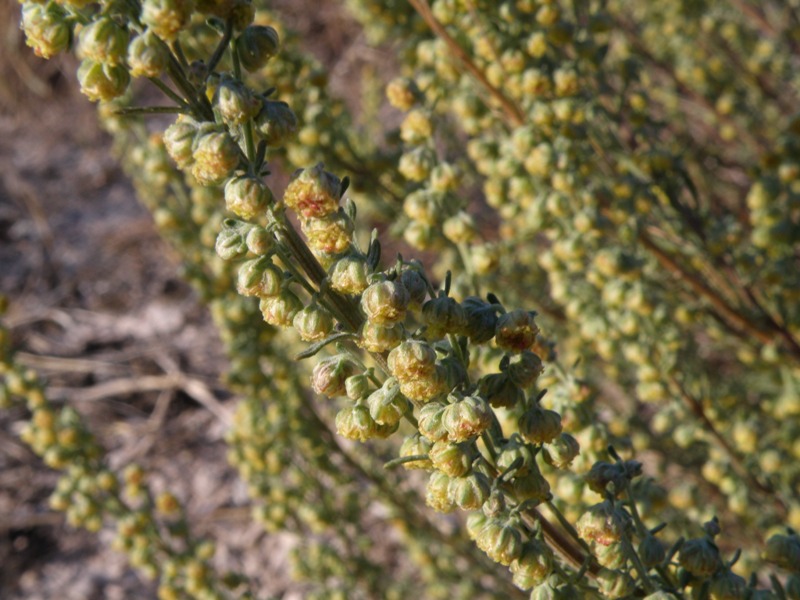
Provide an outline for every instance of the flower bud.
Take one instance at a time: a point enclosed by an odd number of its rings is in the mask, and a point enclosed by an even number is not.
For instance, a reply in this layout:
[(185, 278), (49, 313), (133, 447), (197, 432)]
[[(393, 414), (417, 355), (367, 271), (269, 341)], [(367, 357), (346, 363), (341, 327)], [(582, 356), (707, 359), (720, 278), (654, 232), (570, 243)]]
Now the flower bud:
[(331, 288), (341, 293), (352, 294), (360, 294), (368, 287), (369, 267), (365, 259), (359, 256), (351, 255), (342, 258), (335, 262), (329, 272), (329, 279)]
[(340, 254), (347, 251), (351, 246), (354, 224), (342, 208), (323, 217), (301, 220), (302, 229), (308, 240), (309, 247), (316, 252), (320, 252), (328, 254)]
[(340, 180), (324, 170), (321, 162), (314, 167), (297, 171), (286, 189), (284, 196), (284, 204), (307, 219), (318, 219), (337, 211), (339, 206), (340, 188)]
[(407, 290), (400, 282), (387, 280), (372, 284), (363, 292), (361, 300), (361, 307), (369, 321), (383, 325), (391, 325), (403, 321), (410, 297)]
[(519, 419), (518, 424), (520, 433), (525, 440), (533, 444), (543, 444), (552, 442), (561, 432), (562, 428), (561, 417), (557, 412), (546, 409), (542, 409), (540, 406), (536, 405), (526, 410)]
[(126, 56), (128, 48), (129, 36), (128, 30), (119, 25), (112, 19), (108, 17), (101, 17), (82, 29), (79, 36), (78, 52), (82, 58), (109, 65), (117, 65), (123, 62)]
[[(400, 448), (399, 453), (399, 457), (420, 456), (426, 455), (431, 451), (432, 443), (418, 433), (415, 433), (405, 438)], [(403, 467), (408, 470), (415, 469), (422, 469), (429, 470), (433, 469), (432, 462), (428, 459), (420, 460), (403, 463)]]
[(175, 161), (179, 168), (184, 169), (190, 167), (193, 161), (193, 150), (195, 137), (198, 131), (197, 123), (186, 115), (182, 115), (164, 131), (163, 140), (167, 152), (171, 158)]
[(400, 136), (403, 141), (409, 144), (420, 144), (431, 138), (433, 131), (433, 126), (427, 112), (421, 109), (415, 109), (408, 113), (402, 123), (400, 129)]
[(403, 203), (403, 209), (405, 214), (413, 220), (428, 225), (436, 226), (439, 223), (442, 210), (441, 204), (443, 200), (444, 196), (438, 193), (434, 193), (425, 189), (421, 189), (413, 192), (406, 197)]
[(223, 121), (230, 126), (239, 126), (258, 115), (262, 106), (262, 100), (258, 97), (241, 81), (228, 77), (223, 77), (214, 95), (216, 106)]
[(610, 463), (603, 461), (597, 461), (592, 466), (590, 470), (584, 477), (584, 478), (590, 489), (599, 494), (605, 494), (608, 490), (608, 484), (613, 482), (615, 493), (618, 497), (624, 491), (629, 481), (633, 478), (641, 474), (642, 465), (636, 461), (625, 461), (622, 463)]
[(477, 232), (476, 226), (472, 217), (467, 213), (463, 211), (459, 212), (445, 220), (443, 224), (443, 232), (445, 237), (452, 242), (456, 244), (465, 244), (470, 242), (475, 239)]
[(37, 56), (48, 59), (54, 55), (66, 50), (69, 46), (72, 34), (72, 30), (66, 19), (67, 14), (62, 7), (52, 2), (45, 5), (27, 2), (22, 6), (22, 20), (21, 25), (26, 37), (26, 45), (32, 48)]
[(497, 323), (498, 322), (497, 307), (482, 300), (476, 297), (468, 297), (462, 303), (466, 318), (465, 333), (473, 343), (482, 344), (490, 340), (494, 337)]
[(270, 101), (268, 100), (263, 102), (261, 109), (256, 118), (256, 129), (268, 145), (274, 148), (282, 146), (296, 134), (298, 124), (296, 115), (286, 102)]
[(166, 68), (168, 60), (167, 49), (151, 30), (147, 30), (132, 41), (127, 50), (127, 61), (130, 68), (130, 74), (134, 77), (159, 77)]
[(465, 328), (466, 322), (466, 315), (464, 310), (458, 302), (452, 298), (443, 296), (427, 301), (422, 308), (422, 318), (427, 327), (426, 336), (432, 339), (440, 339), (444, 337), (448, 334), (461, 334)]
[(124, 94), (130, 82), (130, 76), (127, 70), (123, 66), (98, 63), (87, 59), (83, 61), (79, 67), (77, 75), (81, 88), (81, 92), (92, 101), (110, 101)]
[(561, 433), (555, 440), (544, 447), (544, 461), (554, 467), (560, 469), (564, 469), (568, 467), (574, 459), (580, 452), (580, 446), (577, 440), (571, 435), (567, 433)]
[(450, 477), (443, 473), (438, 471), (431, 474), (426, 489), (426, 504), (435, 510), (442, 513), (452, 512), (455, 507), (449, 496)]
[(192, 156), (194, 162), (191, 168), (192, 174), (201, 185), (218, 185), (224, 182), (238, 165), (240, 160), (240, 150), (237, 144), (226, 131), (219, 131), (214, 130), (204, 133), (200, 133), (195, 139)]
[(221, 230), (217, 236), (215, 246), (216, 253), (224, 260), (230, 260), (244, 255), (247, 251), (247, 246), (245, 242), (245, 237), (248, 233), (249, 229), (249, 225), (232, 219), (229, 219), (224, 222)]
[(498, 347), (509, 352), (520, 352), (531, 349), (540, 330), (534, 321), (534, 314), (518, 309), (500, 316), (497, 323), (495, 334), (495, 341)]
[(503, 373), (492, 374), (482, 377), (479, 381), (479, 388), (481, 395), (487, 399), (493, 408), (510, 408), (515, 406), (524, 402), (525, 398), (525, 394), (521, 388), (511, 381), (507, 374)]
[(345, 395), (346, 391), (345, 380), (357, 372), (357, 367), (353, 361), (340, 355), (323, 360), (316, 365), (312, 372), (312, 387), (316, 393), (332, 398), (333, 397)]
[(407, 399), (401, 395), (397, 382), (393, 378), (389, 378), (384, 384), (384, 386), (370, 394), (367, 401), (371, 416), (377, 423), (385, 425), (396, 425), (411, 408)]
[(679, 564), (691, 574), (702, 578), (711, 577), (722, 565), (721, 558), (717, 547), (709, 537), (691, 539), (685, 542), (681, 548), (679, 555)]
[(657, 539), (654, 535), (648, 534), (640, 543), (638, 549), (638, 553), (641, 560), (645, 567), (650, 568), (660, 564), (664, 559), (666, 555), (665, 548), (661, 541)]
[(636, 583), (628, 574), (623, 572), (604, 568), (600, 570), (597, 578), (600, 590), (606, 598), (617, 599), (630, 596), (636, 589)]
[(177, 35), (187, 24), (191, 15), (193, 6), (191, 0), (143, 0), (142, 4), (141, 21), (160, 38), (166, 41), (173, 41)]
[(238, 293), (245, 296), (272, 297), (277, 296), (281, 293), (283, 281), (283, 274), (270, 260), (263, 258), (247, 261), (240, 266), (237, 277), (237, 289)]
[(325, 309), (314, 304), (312, 304), (297, 312), (293, 319), (293, 326), (298, 332), (302, 340), (309, 342), (319, 341), (326, 338), (330, 334), (333, 329), (334, 323), (332, 315)]
[(430, 175), (431, 169), (435, 166), (436, 158), (433, 150), (425, 146), (420, 146), (409, 152), (402, 154), (398, 167), (399, 172), (408, 180), (416, 182), (422, 182)]
[(709, 590), (711, 600), (742, 600), (749, 598), (747, 586), (745, 579), (740, 576), (733, 573), (728, 569), (723, 572), (719, 573), (712, 578)]
[(390, 82), (387, 86), (386, 91), (386, 96), (390, 104), (394, 107), (404, 111), (408, 110), (415, 104), (420, 93), (414, 81), (404, 77), (398, 77)]
[(412, 221), (405, 229), (403, 233), (404, 240), (412, 247), (418, 250), (428, 250), (432, 249), (437, 241), (438, 234), (436, 230), (433, 226), (417, 221)]
[(371, 383), (369, 378), (365, 373), (360, 373), (347, 378), (345, 381), (346, 394), (349, 399), (355, 402), (367, 397), (371, 388)]
[(367, 321), (362, 326), (357, 344), (369, 352), (380, 353), (391, 350), (399, 345), (406, 337), (405, 329), (402, 324), (388, 327)]
[(446, 369), (440, 365), (436, 365), (433, 371), (419, 376), (418, 378), (410, 380), (399, 380), (401, 392), (408, 398), (419, 403), (427, 403), (444, 394), (451, 388), (448, 384)]
[(245, 240), (246, 245), (249, 252), (255, 255), (262, 256), (266, 255), (272, 251), (275, 241), (273, 234), (261, 227), (251, 227), (248, 233)]
[(618, 541), (607, 546), (599, 545), (594, 548), (594, 552), (599, 564), (608, 569), (621, 569), (627, 565), (628, 559), (624, 549), (623, 544)]
[(546, 543), (536, 539), (532, 539), (525, 543), (519, 557), (511, 563), (514, 584), (525, 590), (529, 589), (544, 582), (553, 570), (554, 559), (552, 552)]
[(551, 497), (549, 482), (541, 475), (537, 468), (525, 474), (516, 476), (512, 481), (512, 486), (515, 496), (520, 502), (525, 501), (545, 502)]
[(442, 193), (455, 191), (459, 186), (461, 177), (456, 168), (451, 163), (441, 162), (432, 171), (430, 179), (431, 190)]
[(489, 495), (491, 487), (491, 483), (487, 477), (481, 473), (472, 471), (468, 476), (452, 478), (449, 484), (448, 493), (451, 501), (463, 510), (477, 510), (483, 505)]
[(241, 176), (229, 179), (224, 188), (224, 196), (227, 209), (243, 219), (253, 219), (263, 212), (267, 205), (271, 203), (273, 199), (271, 189), (259, 179), (249, 176)]
[(296, 313), (303, 308), (303, 303), (292, 290), (282, 289), (277, 296), (262, 297), (259, 306), (265, 322), (274, 326), (287, 327), (291, 326)]
[(448, 434), (448, 439), (454, 442), (464, 442), (479, 435), (492, 424), (492, 413), (488, 403), (479, 396), (468, 396), (447, 406), (442, 417), (442, 422)]
[(542, 362), (539, 356), (530, 351), (526, 350), (514, 358), (509, 364), (507, 371), (509, 378), (520, 387), (524, 389), (532, 386), (536, 381), (543, 370)]
[(432, 346), (425, 342), (416, 340), (407, 340), (391, 352), (388, 357), (388, 367), (393, 376), (400, 381), (410, 381), (421, 375), (427, 375), (436, 369), (436, 353)]
[(346, 438), (363, 442), (380, 436), (380, 426), (372, 419), (366, 406), (360, 405), (355, 405), (341, 410), (337, 414), (335, 420), (336, 429), (339, 434)]
[(279, 37), (277, 31), (270, 26), (252, 25), (245, 28), (236, 40), (236, 51), (242, 66), (247, 70), (251, 72), (257, 71), (266, 65), (270, 58), (277, 54), (279, 47)]
[(419, 307), (424, 303), (428, 292), (428, 286), (423, 274), (417, 269), (413, 267), (407, 267), (402, 270), (400, 277), (400, 281), (409, 293), (409, 307)]
[(534, 459), (534, 455), (529, 446), (522, 441), (521, 437), (517, 434), (513, 434), (509, 440), (503, 445), (497, 459), (497, 465), (500, 470), (504, 471), (510, 469), (511, 465), (520, 460), (514, 471), (515, 476), (523, 476), (530, 472), (532, 468), (536, 469)]
[(444, 411), (447, 405), (437, 401), (438, 402), (431, 402), (422, 407), (418, 416), (419, 432), (426, 438), (432, 442), (436, 442), (448, 439), (448, 434), (443, 422)]
[(764, 560), (785, 569), (800, 573), (800, 536), (794, 533), (787, 535), (776, 534), (770, 537), (767, 541), (766, 548), (763, 554)]
[(580, 518), (576, 524), (576, 528), (581, 538), (588, 542), (594, 541), (601, 545), (608, 546), (620, 540), (626, 528), (629, 524), (629, 518), (625, 513), (608, 502), (604, 501), (589, 508)]
[(476, 541), (480, 535), (481, 530), (486, 526), (489, 521), (489, 517), (486, 516), (483, 511), (479, 511), (470, 513), (466, 520), (466, 528), (468, 535), (471, 540)]
[(491, 519), (481, 531), (476, 541), (479, 548), (485, 552), (494, 561), (507, 566), (520, 557), (523, 549), (522, 537), (518, 527), (508, 522), (504, 522), (499, 519)]
[(466, 446), (452, 443), (445, 441), (436, 441), (429, 454), (430, 460), (435, 468), (451, 477), (461, 477), (469, 473), (471, 468), (472, 456), (468, 451)]

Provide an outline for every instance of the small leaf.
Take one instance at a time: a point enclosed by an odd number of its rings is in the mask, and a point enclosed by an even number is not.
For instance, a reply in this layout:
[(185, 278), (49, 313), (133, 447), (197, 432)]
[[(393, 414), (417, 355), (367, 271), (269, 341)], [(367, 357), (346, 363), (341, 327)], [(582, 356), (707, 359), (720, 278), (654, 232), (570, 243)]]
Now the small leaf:
[(295, 356), (295, 360), (301, 360), (313, 356), (329, 344), (338, 340), (347, 339), (345, 338), (355, 339), (356, 335), (349, 332), (342, 332), (340, 333), (333, 334), (322, 340), (314, 344), (304, 351), (299, 353)]

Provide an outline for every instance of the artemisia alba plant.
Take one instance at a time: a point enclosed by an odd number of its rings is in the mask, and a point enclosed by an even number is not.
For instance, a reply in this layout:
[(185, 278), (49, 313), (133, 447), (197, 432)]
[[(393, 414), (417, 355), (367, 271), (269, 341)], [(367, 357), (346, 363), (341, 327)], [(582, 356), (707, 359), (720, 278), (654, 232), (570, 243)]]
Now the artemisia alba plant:
[[(688, 365), (680, 334), (702, 324), (721, 350), (735, 338), (751, 338), (796, 359), (796, 328), (787, 309), (776, 319), (755, 292), (737, 304), (719, 294), (729, 257), (719, 237), (738, 241), (733, 223), (712, 235), (694, 180), (672, 143), (697, 134), (663, 124), (676, 111), (668, 96), (650, 102), (636, 66), (637, 12), (613, 3), (543, 1), (356, 3), (373, 35), (392, 30), (408, 41), (408, 73), (387, 87), (389, 102), (406, 113), (398, 134), (404, 149), (394, 172), (384, 155), (364, 162), (346, 133), (330, 136), (337, 123), (313, 118), (336, 102), (286, 82), (310, 65), (300, 57), (279, 64), (279, 28), (245, 0), (68, 1), (23, 4), (23, 24), (30, 45), (44, 58), (74, 47), (82, 61), (77, 78), (128, 155), (127, 166), (157, 222), (180, 250), (193, 280), (211, 304), (232, 358), (231, 385), (245, 397), (230, 435), (232, 459), (259, 499), (257, 517), (269, 528), (292, 527), (313, 541), (298, 571), (321, 582), (320, 593), (380, 597), (422, 589), (430, 597), (514, 596), (531, 589), (531, 598), (800, 597), (800, 537), (786, 528), (749, 555), (764, 557), (749, 580), (737, 571), (738, 553), (722, 551), (720, 523), (711, 517), (686, 540), (674, 532), (692, 511), (657, 511), (662, 488), (645, 479), (624, 438), (638, 424), (603, 426), (594, 388), (615, 380), (652, 403), (679, 393), (714, 441), (702, 475), (732, 498), (740, 485), (772, 503), (757, 527), (797, 518), (797, 473), (779, 464), (797, 445), (775, 444), (775, 477), (767, 483), (719, 428), (739, 426), (694, 398), (704, 380), (701, 365)], [(418, 573), (390, 583), (342, 517), (359, 521), (363, 488), (389, 507)], [(102, 469), (98, 448), (77, 434), (70, 447), (39, 412), (40, 387), (8, 362), (3, 390), (27, 398), (34, 412), (26, 439), (54, 467)], [(382, 256), (379, 235), (358, 235), (355, 203), (346, 197), (350, 177), (384, 200), (390, 219), (403, 212), (404, 239), (416, 249), (442, 249), (436, 278), (418, 260)], [(162, 596), (214, 597), (239, 591), (213, 579), (195, 545), (172, 549), (154, 535), (139, 543), (144, 568), (159, 568), (158, 550), (174, 558), (160, 571)], [(791, 249), (773, 251), (757, 230), (776, 226), (768, 201), (773, 185), (786, 184), (786, 203), (794, 197), (790, 139), (747, 195), (746, 205), (763, 217), (750, 236), (760, 254), (741, 256), (753, 277), (796, 257)], [(405, 470), (425, 473), (424, 503), (438, 512), (463, 511), (471, 544), (436, 527), (397, 475)], [(499, 240), (491, 241), (467, 209), (465, 187), (478, 181), (501, 223)], [(297, 162), (322, 154), (337, 174), (318, 164), (301, 165), (282, 194), (269, 187), (269, 162), (283, 149)], [(546, 314), (553, 331), (566, 331), (563, 355), (589, 357), (593, 367), (566, 368), (541, 330), (535, 308)], [(131, 80), (146, 79), (164, 93), (161, 106), (132, 107)], [(286, 354), (286, 334), (305, 343), (296, 356), (311, 363), (310, 388), (326, 402), (312, 402), (301, 386), (301, 366)], [(676, 272), (699, 297), (700, 324), (669, 287)], [(178, 114), (162, 134), (148, 135), (139, 120), (146, 114)], [(346, 441), (371, 442), (387, 462), (381, 470)], [(313, 543), (315, 533), (326, 528), (345, 543), (345, 552)], [(467, 137), (467, 156), (436, 136), (439, 130)], [(670, 409), (669, 405), (646, 422), (656, 431)], [(55, 497), (57, 505), (75, 511), (68, 493)], [(713, 268), (718, 280), (705, 284), (699, 274)], [(90, 526), (100, 527), (104, 513), (96, 509)], [(697, 221), (690, 243), (678, 243)], [(180, 570), (196, 564), (202, 578)], [(634, 435), (634, 447), (651, 447)]]

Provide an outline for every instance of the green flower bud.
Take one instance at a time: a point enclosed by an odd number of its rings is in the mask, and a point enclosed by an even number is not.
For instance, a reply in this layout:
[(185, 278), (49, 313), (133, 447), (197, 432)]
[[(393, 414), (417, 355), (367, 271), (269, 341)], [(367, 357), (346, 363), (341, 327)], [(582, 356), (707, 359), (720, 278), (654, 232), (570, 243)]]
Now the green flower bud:
[(129, 35), (128, 30), (119, 25), (112, 19), (108, 17), (101, 17), (82, 29), (79, 36), (78, 53), (83, 58), (109, 65), (117, 65), (124, 62), (128, 49)]
[(520, 531), (514, 524), (497, 519), (491, 519), (480, 532), (479, 536), (476, 540), (476, 544), (494, 561), (507, 566), (520, 557), (523, 549), (523, 543)]
[(350, 294), (360, 294), (368, 287), (369, 267), (365, 259), (359, 256), (351, 255), (340, 259), (335, 262), (330, 270), (328, 275), (331, 288), (341, 293)]
[(150, 29), (136, 37), (129, 45), (127, 51), (127, 61), (130, 68), (130, 74), (134, 77), (159, 77), (164, 71), (167, 65), (168, 59), (167, 48)]
[(731, 572), (730, 569), (719, 573), (712, 578), (709, 590), (711, 600), (743, 600), (749, 597), (747, 586), (745, 579)]
[(509, 352), (520, 352), (531, 349), (536, 341), (539, 330), (533, 319), (535, 314), (519, 309), (499, 316), (495, 333), (495, 341), (498, 347)]
[[(401, 457), (420, 456), (428, 454), (433, 444), (417, 432), (405, 438), (400, 448), (399, 455)], [(428, 459), (403, 463), (403, 467), (408, 470), (416, 469), (433, 470), (433, 463)]]
[(32, 48), (37, 56), (48, 59), (54, 55), (66, 50), (69, 46), (72, 34), (72, 30), (66, 19), (67, 13), (58, 4), (51, 2), (45, 5), (28, 2), (23, 4), (21, 25), (26, 37), (26, 45)]
[(269, 60), (279, 51), (279, 37), (277, 31), (270, 26), (250, 25), (236, 38), (236, 51), (242, 66), (247, 70), (251, 72), (257, 71), (266, 65)]
[(648, 534), (640, 543), (638, 549), (638, 553), (641, 560), (645, 567), (653, 567), (661, 563), (664, 559), (666, 555), (664, 545), (653, 535)]
[(188, 24), (193, 8), (192, 0), (143, 0), (142, 4), (141, 21), (160, 38), (166, 41), (173, 41), (181, 30)]
[(785, 588), (787, 597), (791, 600), (795, 600), (800, 599), (800, 575), (796, 574), (791, 574), (786, 580), (784, 587)]
[(380, 426), (372, 419), (366, 406), (360, 405), (355, 405), (341, 410), (337, 414), (335, 420), (337, 432), (345, 438), (360, 441), (362, 442), (382, 436)]
[(435, 468), (451, 477), (461, 477), (469, 473), (471, 469), (472, 457), (466, 446), (443, 441), (436, 441), (429, 454), (430, 460)]
[(512, 486), (515, 496), (520, 502), (525, 501), (530, 501), (543, 502), (551, 498), (550, 486), (547, 480), (546, 480), (537, 469), (524, 474), (516, 476), (512, 481)]
[(367, 402), (372, 418), (379, 424), (390, 425), (395, 425), (399, 423), (403, 416), (411, 409), (408, 400), (401, 395), (397, 382), (393, 378), (389, 378), (382, 387), (374, 392), (368, 397)]
[(400, 277), (400, 281), (409, 293), (409, 307), (419, 307), (424, 303), (428, 292), (428, 286), (424, 276), (416, 267), (407, 267), (402, 270)]
[(511, 563), (511, 568), (514, 584), (525, 590), (529, 589), (544, 582), (552, 572), (554, 560), (552, 552), (546, 543), (536, 539), (532, 539), (525, 543), (519, 557)]
[(302, 309), (294, 316), (293, 325), (298, 332), (302, 340), (310, 342), (319, 341), (326, 338), (333, 331), (334, 321), (332, 315), (325, 309), (313, 304)]
[(543, 370), (542, 362), (539, 356), (530, 351), (526, 350), (512, 359), (506, 372), (511, 380), (520, 387), (524, 389), (532, 386), (536, 381)]
[(406, 111), (413, 107), (420, 95), (420, 93), (414, 81), (404, 77), (400, 77), (393, 80), (387, 85), (386, 92), (386, 96), (389, 102), (392, 106), (401, 110)]
[(611, 599), (617, 599), (630, 596), (636, 589), (636, 583), (629, 575), (623, 572), (603, 568), (598, 574), (597, 578), (600, 591), (607, 597)]
[(590, 489), (600, 494), (605, 494), (608, 490), (608, 484), (613, 482), (616, 495), (619, 496), (625, 490), (627, 483), (642, 472), (642, 465), (636, 461), (625, 461), (622, 463), (610, 463), (603, 461), (596, 461), (584, 478)]
[(293, 319), (297, 312), (303, 308), (303, 302), (290, 290), (286, 289), (282, 289), (278, 295), (274, 296), (262, 297), (259, 304), (260, 309), (265, 322), (274, 326), (287, 327), (292, 325)]
[(388, 327), (367, 321), (363, 325), (360, 332), (360, 336), (357, 342), (359, 346), (370, 352), (379, 353), (391, 350), (399, 345), (406, 337), (405, 329), (402, 324)]
[(600, 565), (608, 569), (621, 569), (627, 565), (628, 559), (622, 544), (617, 542), (607, 546), (599, 545), (594, 548), (594, 553)]
[(589, 508), (580, 518), (576, 524), (576, 528), (581, 538), (588, 542), (594, 541), (602, 545), (607, 546), (620, 541), (625, 530), (630, 524), (628, 515), (608, 502), (604, 501)]
[(98, 63), (87, 59), (82, 62), (78, 70), (77, 75), (81, 88), (81, 92), (92, 101), (110, 101), (124, 94), (130, 82), (130, 76), (127, 70), (122, 66)]
[(218, 255), (224, 260), (230, 260), (244, 255), (247, 251), (247, 246), (245, 242), (245, 237), (248, 233), (250, 228), (249, 224), (244, 223), (232, 219), (228, 219), (223, 222), (222, 228), (217, 236), (215, 245), (215, 249)]
[(543, 444), (552, 442), (561, 432), (562, 428), (561, 417), (557, 412), (547, 409), (543, 409), (537, 404), (524, 412), (518, 421), (519, 431), (523, 438), (530, 443), (535, 444)]
[(447, 373), (444, 367), (437, 364), (433, 371), (419, 376), (419, 378), (411, 380), (399, 380), (401, 392), (408, 398), (419, 403), (427, 403), (444, 394), (451, 388), (448, 384)]
[(284, 204), (307, 219), (318, 219), (336, 212), (339, 206), (340, 188), (340, 180), (324, 170), (321, 162), (314, 167), (297, 171), (286, 189), (284, 196)]
[(193, 161), (193, 155), (194, 141), (199, 128), (194, 120), (182, 114), (179, 118), (164, 131), (163, 140), (167, 152), (171, 158), (175, 161), (179, 168), (184, 169), (190, 167)]
[(704, 578), (709, 577), (718, 571), (722, 564), (721, 558), (717, 547), (709, 537), (691, 539), (685, 542), (681, 548), (679, 555), (679, 564), (690, 573), (698, 577)]
[(477, 235), (477, 229), (473, 218), (467, 213), (463, 211), (459, 212), (445, 220), (443, 224), (443, 232), (445, 237), (452, 242), (456, 244), (465, 244), (474, 240)]
[(795, 572), (800, 573), (800, 536), (792, 532), (790, 535), (785, 535), (777, 534), (770, 537), (767, 541), (766, 547), (763, 554), (763, 559), (780, 567)]
[(525, 398), (525, 394), (521, 388), (511, 381), (507, 374), (501, 373), (499, 374), (492, 374), (482, 377), (479, 381), (479, 388), (481, 395), (487, 399), (493, 408), (510, 408), (524, 402)]
[(477, 472), (472, 472), (468, 476), (452, 478), (449, 484), (448, 493), (451, 501), (463, 510), (477, 510), (483, 505), (489, 495), (491, 487), (491, 483), (487, 477), (481, 473)]
[(349, 399), (355, 402), (367, 397), (371, 388), (371, 382), (368, 376), (364, 373), (360, 373), (347, 378), (345, 381), (346, 394)]
[(436, 163), (436, 159), (434, 151), (426, 146), (420, 146), (409, 152), (404, 153), (401, 157), (398, 167), (399, 172), (408, 180), (416, 182), (421, 182), (428, 178), (432, 169)]
[(461, 334), (465, 328), (466, 324), (466, 314), (464, 310), (457, 301), (450, 297), (443, 296), (427, 301), (422, 308), (422, 318), (427, 327), (426, 336), (432, 339), (440, 339), (444, 337), (448, 334)]
[(191, 167), (192, 174), (201, 185), (218, 185), (225, 181), (239, 164), (241, 153), (237, 144), (226, 131), (217, 131), (213, 130), (205, 133), (199, 133), (195, 139), (192, 156), (194, 162)]
[(357, 367), (353, 361), (346, 357), (340, 355), (320, 361), (314, 368), (312, 372), (312, 387), (316, 393), (330, 397), (342, 396), (346, 394), (345, 380), (358, 372)]
[(490, 340), (494, 337), (498, 320), (497, 312), (498, 307), (488, 303), (477, 297), (468, 297), (462, 303), (466, 318), (465, 333), (473, 343), (482, 344)]
[(574, 459), (580, 452), (580, 446), (577, 440), (571, 435), (567, 433), (561, 433), (554, 441), (544, 446), (544, 458), (545, 462), (558, 469), (564, 469), (568, 467)]
[(400, 129), (400, 136), (403, 141), (409, 144), (420, 144), (431, 138), (433, 132), (433, 126), (430, 119), (430, 115), (424, 109), (415, 109), (408, 113), (402, 123)]
[(443, 194), (432, 192), (426, 189), (421, 189), (413, 192), (406, 197), (403, 203), (403, 209), (405, 214), (410, 218), (416, 221), (429, 225), (435, 226), (439, 223), (442, 210)]
[(479, 435), (491, 426), (493, 414), (489, 405), (481, 396), (468, 396), (463, 399), (448, 405), (445, 409), (442, 418), (442, 422), (448, 434), (448, 439), (454, 442), (464, 442)]
[(361, 300), (361, 307), (369, 321), (382, 325), (391, 325), (403, 321), (410, 297), (407, 290), (400, 282), (387, 280), (372, 284), (363, 292)]
[(251, 176), (242, 176), (229, 179), (224, 188), (224, 196), (227, 209), (243, 219), (252, 219), (260, 215), (273, 200), (272, 193), (268, 186), (259, 179)]
[(441, 162), (432, 171), (430, 179), (430, 186), (433, 191), (442, 193), (455, 191), (459, 186), (461, 177), (457, 169), (451, 163)]
[(245, 241), (249, 252), (255, 255), (262, 256), (266, 255), (273, 250), (275, 243), (275, 239), (272, 233), (261, 227), (252, 227), (246, 237)]
[(237, 277), (237, 290), (240, 294), (245, 296), (272, 297), (277, 296), (281, 293), (283, 281), (283, 273), (268, 259), (263, 257), (258, 259), (247, 261), (240, 266)]
[(500, 470), (504, 471), (508, 469), (518, 460), (521, 460), (514, 472), (516, 476), (523, 476), (530, 472), (532, 467), (535, 469), (534, 455), (529, 446), (522, 441), (521, 437), (517, 434), (513, 434), (509, 440), (503, 445), (500, 453), (497, 458), (497, 465)]
[(410, 246), (418, 250), (429, 250), (433, 248), (438, 239), (438, 234), (436, 230), (433, 226), (417, 221), (412, 221), (403, 232), (403, 238)]
[(304, 220), (301, 221), (302, 229), (308, 240), (308, 245), (315, 251), (334, 255), (344, 253), (350, 248), (354, 229), (354, 224), (342, 208), (323, 217)]
[(285, 102), (272, 101), (266, 100), (256, 118), (256, 127), (258, 131), (269, 146), (274, 148), (283, 146), (296, 134), (298, 124), (296, 115)]
[(443, 473), (438, 471), (431, 474), (426, 489), (426, 504), (435, 510), (442, 513), (452, 512), (455, 507), (449, 496), (450, 477)]
[(228, 77), (223, 77), (215, 93), (215, 104), (223, 121), (230, 126), (239, 126), (258, 115), (262, 107), (262, 99), (258, 97), (241, 81)]
[(474, 541), (478, 539), (483, 528), (489, 523), (490, 517), (486, 516), (483, 511), (477, 511), (469, 514), (466, 520), (466, 530), (470, 539)]
[(431, 402), (422, 407), (419, 414), (418, 419), (419, 433), (432, 442), (436, 442), (448, 439), (448, 433), (443, 423), (443, 418), (446, 405), (438, 401), (436, 402)]

